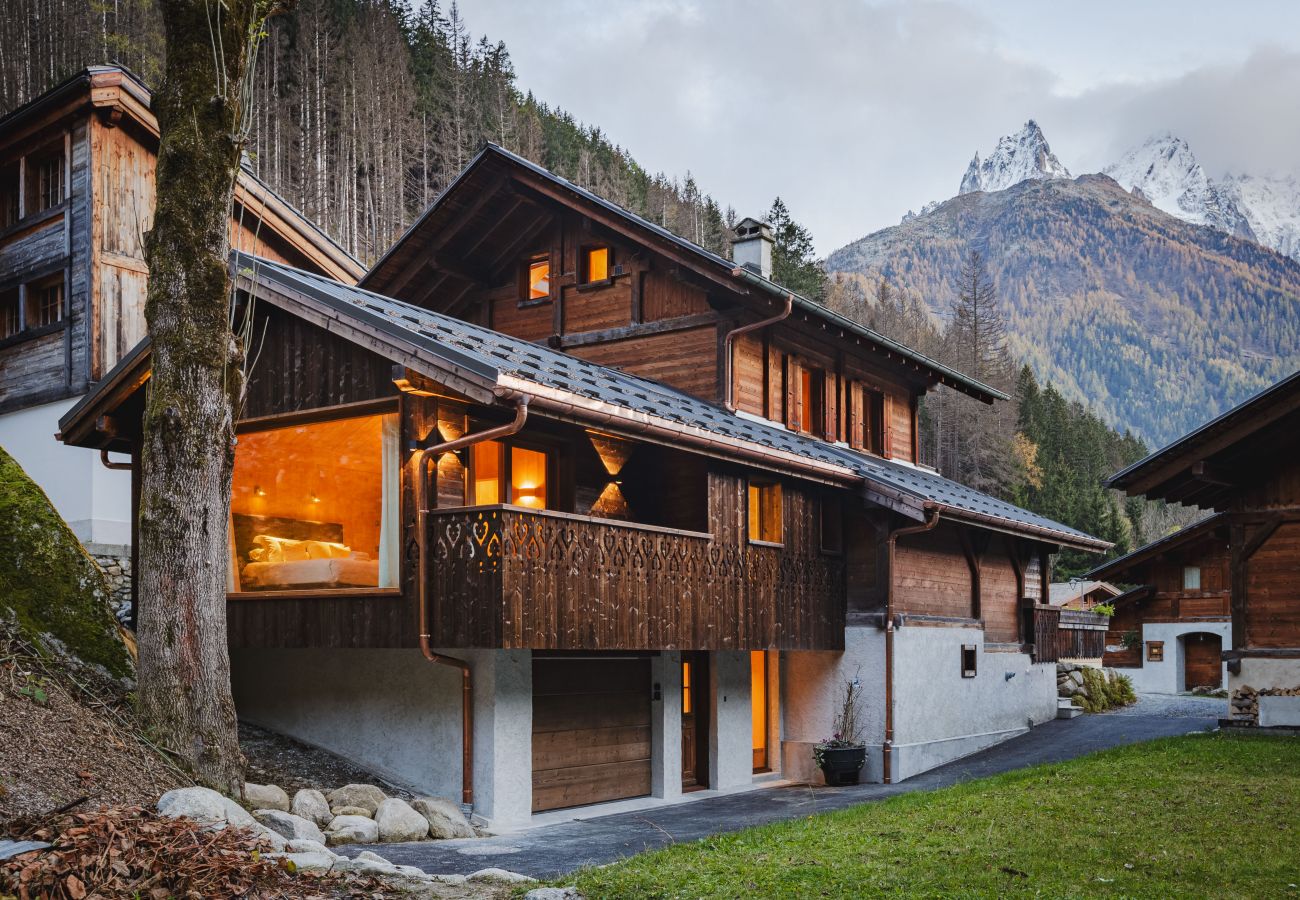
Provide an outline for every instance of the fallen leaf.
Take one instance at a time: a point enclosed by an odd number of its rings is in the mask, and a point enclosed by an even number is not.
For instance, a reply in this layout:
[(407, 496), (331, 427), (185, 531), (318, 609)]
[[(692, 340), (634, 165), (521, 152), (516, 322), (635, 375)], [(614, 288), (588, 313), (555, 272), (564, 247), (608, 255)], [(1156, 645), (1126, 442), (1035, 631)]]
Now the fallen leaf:
[(86, 896), (86, 889), (82, 881), (72, 874), (66, 876), (65, 885), (68, 895), (73, 900), (83, 900)]

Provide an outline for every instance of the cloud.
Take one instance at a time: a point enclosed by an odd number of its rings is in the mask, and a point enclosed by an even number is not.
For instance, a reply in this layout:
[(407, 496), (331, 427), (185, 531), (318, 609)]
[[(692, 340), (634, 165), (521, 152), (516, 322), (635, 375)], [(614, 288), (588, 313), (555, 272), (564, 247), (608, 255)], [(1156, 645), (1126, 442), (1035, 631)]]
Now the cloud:
[[(1224, 168), (1260, 170), (1294, 166), (1300, 150), (1300, 119), (1289, 109), (1300, 94), (1300, 52), (1282, 47), (1242, 48), (1233, 61), (1217, 61), (1158, 77), (1126, 65), (1115, 83), (1099, 77), (1080, 87), (1077, 71), (1065, 80), (1043, 35), (1069, 43), (1073, 33), (1061, 7), (1058, 29), (1037, 24), (1031, 38), (1018, 34), (1016, 21), (955, 1), (877, 3), (807, 0), (797, 5), (775, 0), (652, 0), (648, 2), (565, 0), (544, 4), (478, 0), (464, 9), (471, 28), (507, 42), (523, 87), (603, 130), (647, 167), (681, 176), (689, 169), (704, 189), (742, 215), (764, 212), (778, 193), (813, 232), (821, 253), (896, 221), (905, 210), (954, 194), (969, 157), (1032, 117), (1038, 119), (1058, 155), (1074, 171), (1096, 170), (1149, 133), (1171, 129), (1186, 138), (1213, 174)], [(1077, 39), (1107, 53), (1106, 28), (1093, 24)], [(1160, 45), (1159, 33), (1135, 42)], [(1186, 65), (1187, 47), (1174, 54)]]

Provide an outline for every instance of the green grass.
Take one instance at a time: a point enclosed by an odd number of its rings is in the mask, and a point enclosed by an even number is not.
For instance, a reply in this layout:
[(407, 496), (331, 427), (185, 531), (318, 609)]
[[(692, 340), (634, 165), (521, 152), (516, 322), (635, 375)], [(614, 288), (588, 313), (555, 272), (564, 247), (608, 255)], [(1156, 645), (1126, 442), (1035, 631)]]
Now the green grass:
[[(904, 795), (886, 801), (678, 845), (603, 868), (579, 873), (575, 882), (587, 898), (852, 897), (894, 893), (910, 896), (1177, 897), (1300, 897), (1300, 739), (1262, 736), (1192, 735), (1115, 749), (1061, 764), (1041, 766), (941, 790)], [(556, 884), (574, 884), (573, 876)]]

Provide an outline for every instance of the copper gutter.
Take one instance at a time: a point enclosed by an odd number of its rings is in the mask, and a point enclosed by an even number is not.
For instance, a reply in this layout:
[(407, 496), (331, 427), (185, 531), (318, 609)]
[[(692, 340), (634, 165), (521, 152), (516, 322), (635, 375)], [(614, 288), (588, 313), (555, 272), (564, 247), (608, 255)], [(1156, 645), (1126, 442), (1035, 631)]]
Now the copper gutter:
[(105, 467), (111, 470), (131, 470), (134, 465), (130, 462), (114, 462), (109, 459), (109, 452), (106, 448), (100, 450), (100, 461)]
[(937, 508), (927, 507), (927, 519), (924, 524), (899, 528), (890, 533), (887, 540), (888, 550), (888, 575), (885, 626), (885, 730), (882, 752), (883, 784), (892, 783), (893, 768), (892, 757), (894, 731), (893, 690), (895, 615), (894, 603), (895, 561), (896, 541), (899, 537), (931, 531), (939, 524), (940, 512)]
[[(794, 301), (794, 293), (788, 293), (783, 310), (777, 315), (736, 328), (727, 333), (724, 339), (724, 406), (730, 412), (735, 412), (733, 374), (733, 340), (742, 335), (782, 321), (791, 314)], [(736, 268), (732, 274), (738, 277), (746, 270)]]
[(418, 560), (417, 569), (417, 593), (419, 645), (424, 657), (431, 662), (459, 669), (462, 675), (462, 784), (462, 803), (473, 803), (473, 702), (471, 669), (466, 661), (436, 653), (430, 648), (428, 580), (428, 518), (429, 514), (427, 465), (431, 459), (481, 442), (510, 436), (522, 429), (527, 418), (529, 397), (521, 396), (516, 401), (516, 416), (510, 423), (421, 449), (416, 458), (415, 484), (416, 488)]

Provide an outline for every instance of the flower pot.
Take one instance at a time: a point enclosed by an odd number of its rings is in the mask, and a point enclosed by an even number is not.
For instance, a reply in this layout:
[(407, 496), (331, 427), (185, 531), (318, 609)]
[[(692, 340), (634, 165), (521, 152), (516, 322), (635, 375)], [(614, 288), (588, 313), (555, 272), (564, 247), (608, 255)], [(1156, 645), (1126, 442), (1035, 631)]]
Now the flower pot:
[(819, 747), (820, 765), (826, 784), (831, 786), (854, 785), (859, 784), (859, 777), (866, 758), (866, 748), (862, 746), (851, 746), (847, 747)]

